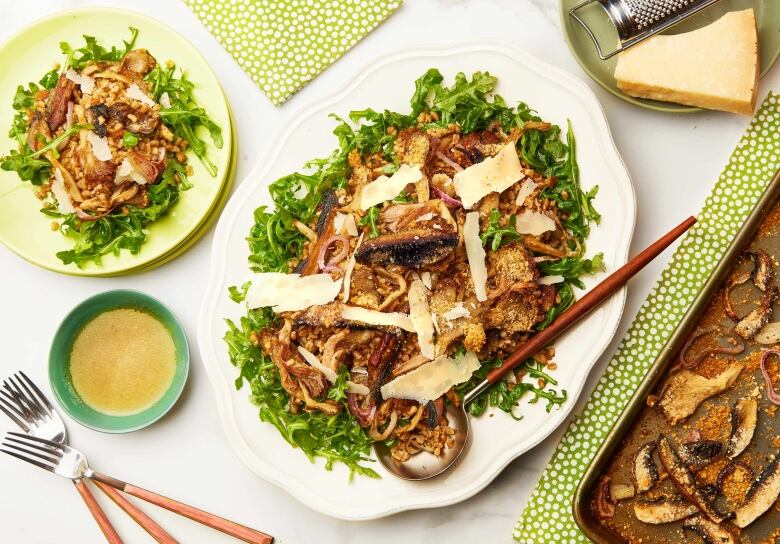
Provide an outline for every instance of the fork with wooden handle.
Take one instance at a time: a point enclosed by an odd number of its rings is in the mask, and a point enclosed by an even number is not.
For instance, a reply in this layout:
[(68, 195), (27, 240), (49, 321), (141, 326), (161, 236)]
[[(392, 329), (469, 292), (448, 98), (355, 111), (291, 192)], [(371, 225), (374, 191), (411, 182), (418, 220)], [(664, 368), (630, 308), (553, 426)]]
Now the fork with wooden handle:
[(87, 478), (102, 483), (205, 525), (251, 544), (270, 544), (274, 541), (271, 536), (207, 512), (92, 470), (83, 454), (67, 445), (19, 433), (8, 432), (0, 448), (2, 452), (69, 479)]
[[(0, 391), (0, 410), (4, 413), (27, 434), (67, 445), (67, 431), (64, 422), (43, 393), (22, 370), (3, 381)], [(110, 492), (98, 486), (105, 493), (160, 544), (177, 544), (176, 540), (148, 516), (110, 487)], [(83, 478), (72, 481), (109, 544), (122, 544), (122, 540), (97, 502)]]
[[(67, 443), (67, 433), (64, 423), (60, 417), (37, 387), (23, 372), (19, 372), (2, 381), (0, 392), (0, 410), (20, 428), (27, 434), (63, 443)], [(109, 544), (122, 544), (122, 540), (97, 502), (89, 488), (83, 479), (74, 479), (73, 483)]]

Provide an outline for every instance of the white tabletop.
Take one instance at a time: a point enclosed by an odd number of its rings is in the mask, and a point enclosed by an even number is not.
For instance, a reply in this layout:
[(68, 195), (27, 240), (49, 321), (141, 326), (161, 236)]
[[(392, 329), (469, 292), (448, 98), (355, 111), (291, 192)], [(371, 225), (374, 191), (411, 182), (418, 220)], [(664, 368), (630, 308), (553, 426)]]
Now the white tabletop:
[[(355, 75), (355, 70), (383, 52), (407, 45), (446, 45), (481, 39), (504, 39), (587, 80), (602, 102), (616, 141), (633, 178), (638, 202), (638, 220), (632, 248), (638, 251), (688, 215), (696, 213), (749, 120), (730, 114), (672, 115), (638, 109), (610, 95), (588, 80), (568, 51), (557, 22), (557, 0), (411, 0), (356, 47), (282, 107), (276, 110), (182, 2), (170, 0), (132, 0), (95, 2), (87, 0), (0, 0), (0, 41), (46, 13), (73, 7), (113, 4), (142, 12), (170, 23), (202, 52), (223, 83), (236, 116), (240, 154), (236, 183), (241, 181), (277, 128), (298, 109), (317, 100)], [(188, 386), (176, 409), (149, 429), (125, 435), (100, 434), (67, 420), (73, 443), (88, 453), (93, 464), (104, 471), (275, 535), (279, 543), (418, 543), (430, 535), (443, 542), (510, 542), (514, 524), (566, 425), (537, 448), (513, 462), (488, 488), (464, 503), (440, 509), (404, 513), (373, 522), (343, 522), (315, 513), (247, 470), (228, 447), (219, 424), (211, 389), (195, 350)], [(183, 256), (155, 271), (117, 279), (82, 279), (58, 275), (34, 267), (0, 246), (0, 377), (22, 368), (48, 391), (46, 368), (49, 343), (62, 317), (85, 297), (112, 288), (137, 288), (160, 298), (179, 316), (191, 338), (195, 335), (201, 292), (205, 286), (212, 232)], [(47, 543), (99, 543), (105, 541), (69, 482), (2, 456), (0, 466), (0, 541), (18, 544)], [(617, 336), (593, 373), (575, 412), (579, 410), (669, 256), (668, 252), (649, 266), (631, 282), (626, 311)], [(146, 510), (183, 543), (216, 543), (236, 541), (151, 506)], [(100, 495), (99, 499), (127, 543), (152, 542), (151, 538)], [(762, 94), (780, 87), (780, 68), (775, 68), (762, 83)], [(8, 420), (0, 417), (0, 430), (12, 430)]]

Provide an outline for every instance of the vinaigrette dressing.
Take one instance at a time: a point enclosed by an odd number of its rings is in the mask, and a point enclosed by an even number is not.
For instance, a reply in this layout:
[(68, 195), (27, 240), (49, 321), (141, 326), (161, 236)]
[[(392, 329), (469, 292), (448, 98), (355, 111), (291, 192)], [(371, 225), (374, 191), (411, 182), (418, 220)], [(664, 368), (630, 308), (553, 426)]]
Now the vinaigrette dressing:
[(69, 367), (73, 386), (82, 400), (93, 409), (106, 415), (125, 416), (139, 413), (153, 405), (161, 398), (172, 383), (176, 368), (176, 351), (172, 337), (163, 324), (150, 314), (135, 309), (123, 308), (104, 312), (87, 323), (77, 335), (70, 354)]

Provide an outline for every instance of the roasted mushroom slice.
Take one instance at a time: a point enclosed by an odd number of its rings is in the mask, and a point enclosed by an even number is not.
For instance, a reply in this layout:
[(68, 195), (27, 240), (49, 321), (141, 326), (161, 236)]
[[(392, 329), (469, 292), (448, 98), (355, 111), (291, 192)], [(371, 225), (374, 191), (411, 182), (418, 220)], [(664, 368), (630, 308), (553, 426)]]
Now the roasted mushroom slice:
[(759, 307), (750, 312), (735, 325), (734, 331), (745, 340), (751, 340), (769, 321), (773, 312), (773, 304), (780, 293), (777, 288), (773, 287), (765, 292), (761, 300)]
[(313, 306), (307, 309), (293, 314), (293, 321), (296, 326), (306, 326), (320, 328), (344, 327), (357, 330), (382, 330), (400, 336), (404, 330), (391, 324), (378, 325), (359, 320), (361, 312), (368, 311), (363, 308), (346, 305), (339, 302), (331, 302), (323, 305)]
[(726, 455), (729, 459), (733, 459), (742, 453), (749, 445), (753, 437), (757, 425), (758, 405), (757, 401), (753, 399), (741, 399), (731, 408), (731, 433), (726, 450)]
[(317, 238), (310, 248), (307, 258), (299, 263), (296, 267), (294, 271), (303, 275), (309, 275), (317, 272), (319, 267), (318, 258), (322, 245), (329, 241), (331, 237), (335, 234), (334, 222), (333, 221), (337, 212), (338, 198), (334, 191), (327, 191), (323, 196), (318, 206), (321, 210), (315, 227)]
[(727, 530), (724, 526), (712, 522), (701, 515), (696, 515), (686, 520), (683, 524), (683, 531), (689, 531), (694, 533), (702, 538), (704, 544), (737, 544), (738, 542), (734, 535)]
[(627, 484), (615, 483), (613, 482), (610, 487), (610, 494), (611, 498), (615, 501), (620, 501), (632, 498), (636, 495), (636, 490), (634, 484)]
[(661, 397), (656, 404), (671, 426), (693, 414), (701, 403), (707, 399), (728, 389), (738, 377), (743, 368), (742, 364), (733, 364), (725, 369), (718, 375), (712, 378), (707, 378), (686, 369), (678, 371), (668, 378), (662, 389)]
[(614, 517), (615, 513), (615, 507), (610, 488), (611, 477), (603, 475), (597, 483), (595, 493), (591, 501), (591, 508), (597, 518), (601, 520), (605, 520)]
[(297, 314), (294, 321), (297, 326), (301, 325), (320, 328), (345, 327), (352, 325), (342, 317), (344, 305), (338, 302), (333, 302), (328, 304), (311, 307)]
[(467, 167), (480, 162), (489, 156), (492, 156), (499, 152), (503, 145), (497, 135), (490, 131), (479, 131), (470, 133), (460, 139), (455, 147), (450, 150), (450, 152), (458, 163), (463, 167)]
[(355, 257), (358, 262), (365, 264), (387, 265), (392, 263), (414, 268), (439, 262), (452, 254), (458, 242), (458, 236), (454, 232), (423, 229), (409, 229), (399, 232), (382, 235), (376, 238), (364, 241), (355, 253)]
[(50, 131), (53, 133), (61, 126), (65, 123), (67, 115), (68, 105), (75, 88), (75, 83), (69, 79), (63, 74), (61, 74), (54, 88), (51, 90), (46, 103), (46, 118)]
[(51, 140), (51, 132), (44, 116), (41, 111), (35, 111), (31, 117), (27, 135), (27, 143), (32, 151), (36, 151), (42, 147), (47, 141)]
[(146, 135), (151, 134), (157, 129), (160, 124), (160, 118), (158, 113), (150, 109), (144, 112), (135, 110), (130, 104), (123, 102), (118, 102), (108, 107), (106, 111), (108, 118), (122, 123), (125, 129), (136, 134), (141, 134)]
[(713, 462), (721, 453), (723, 448), (721, 442), (710, 440), (698, 440), (679, 445), (678, 453), (683, 462), (688, 465), (691, 470), (698, 470), (703, 468)]
[(632, 476), (638, 493), (644, 493), (656, 485), (659, 480), (659, 473), (653, 455), (658, 443), (654, 441), (645, 444), (640, 447), (635, 455), (632, 470)]
[(153, 56), (145, 49), (137, 49), (130, 51), (125, 55), (117, 69), (118, 72), (131, 77), (141, 77), (147, 74), (155, 67), (156, 62)]
[(114, 162), (110, 161), (102, 161), (96, 158), (92, 150), (87, 146), (81, 146), (78, 152), (78, 157), (81, 163), (85, 181), (88, 188), (93, 189), (101, 184), (106, 186), (114, 181), (117, 168)]
[(659, 457), (671, 480), (683, 496), (694, 505), (713, 522), (720, 523), (730, 518), (730, 515), (725, 515), (717, 511), (710, 500), (698, 486), (693, 475), (684, 463), (666, 436), (661, 435), (658, 444)]
[(532, 331), (534, 326), (545, 318), (548, 311), (555, 303), (555, 289), (551, 286), (543, 285), (528, 289), (508, 292), (504, 295), (495, 299), (492, 304), (483, 314), (482, 323), (485, 329), (501, 329), (506, 333), (526, 333)]
[(455, 227), (456, 223), (445, 203), (439, 199), (433, 199), (420, 203), (393, 204), (386, 207), (380, 212), (378, 225), (389, 232), (395, 232), (400, 231), (412, 225), (425, 225), (435, 229)]
[(764, 251), (760, 249), (749, 253), (750, 258), (753, 260), (754, 266), (752, 273), (752, 279), (757, 288), (765, 293), (770, 287), (775, 275), (774, 264), (772, 258)]
[(735, 524), (741, 528), (745, 528), (772, 507), (780, 495), (780, 454), (764, 468), (747, 492), (745, 502), (737, 508)]
[(726, 315), (735, 321), (741, 320), (731, 305), (730, 293), (733, 288), (744, 283), (750, 278), (756, 287), (761, 291), (765, 293), (770, 292), (770, 287), (775, 275), (773, 259), (763, 250), (752, 251), (745, 254), (752, 262), (753, 267), (749, 273), (734, 273), (728, 283), (724, 295), (724, 307)]
[(89, 124), (93, 126), (93, 131), (100, 137), (106, 137), (107, 133), (107, 129), (106, 122), (109, 118), (108, 111), (108, 107), (103, 102), (89, 107), (86, 111), (86, 118)]
[(698, 513), (698, 508), (689, 502), (681, 495), (672, 497), (666, 496), (660, 496), (654, 499), (639, 499), (634, 504), (634, 514), (638, 520), (648, 524), (662, 524), (675, 522)]

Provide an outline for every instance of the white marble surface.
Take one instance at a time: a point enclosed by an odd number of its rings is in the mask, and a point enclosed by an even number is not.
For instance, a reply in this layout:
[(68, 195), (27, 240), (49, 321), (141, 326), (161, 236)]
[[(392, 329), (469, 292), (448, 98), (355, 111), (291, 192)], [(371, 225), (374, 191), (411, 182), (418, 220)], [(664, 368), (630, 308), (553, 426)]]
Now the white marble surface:
[[(215, 413), (212, 392), (195, 352), (187, 391), (174, 411), (152, 428), (126, 435), (112, 436), (91, 431), (69, 422), (73, 443), (89, 453), (94, 465), (129, 480), (274, 534), (280, 543), (421, 543), (432, 538), (446, 542), (510, 542), (513, 525), (563, 430), (514, 462), (483, 492), (461, 504), (441, 509), (406, 513), (372, 522), (348, 523), (330, 519), (308, 509), (246, 470), (226, 445)], [(114, 4), (137, 10), (169, 22), (204, 54), (222, 81), (236, 115), (240, 145), (237, 181), (247, 173), (274, 130), (299, 108), (317, 100), (354, 75), (357, 68), (383, 52), (410, 44), (443, 45), (488, 38), (503, 39), (586, 79), (566, 48), (556, 18), (555, 0), (411, 0), (377, 30), (280, 109), (275, 109), (182, 3), (173, 0), (93, 1), (71, 0), (0, 0), (0, 41), (46, 13), (77, 6)], [(589, 82), (604, 105), (615, 139), (635, 182), (639, 213), (633, 249), (641, 249), (682, 218), (697, 211), (748, 121), (741, 117), (716, 113), (677, 116), (646, 111), (627, 105)], [(179, 316), (191, 337), (195, 332), (200, 292), (205, 284), (211, 232), (189, 252), (161, 269), (141, 275), (112, 279), (81, 279), (56, 275), (33, 267), (0, 246), (0, 376), (21, 368), (46, 386), (46, 362), (50, 338), (63, 316), (82, 299), (103, 290), (126, 287), (143, 290), (164, 300)], [(104, 541), (69, 483), (4, 457), (0, 461), (0, 541), (17, 544), (96, 543)], [(618, 336), (596, 369), (584, 392), (589, 392), (668, 257), (666, 253), (631, 282), (626, 312)], [(150, 506), (148, 511), (184, 543), (236, 542)], [(102, 502), (127, 542), (151, 542), (150, 538), (107, 501)], [(775, 68), (762, 84), (762, 92), (780, 88), (780, 69)], [(0, 418), (0, 430), (11, 430), (7, 420)]]

